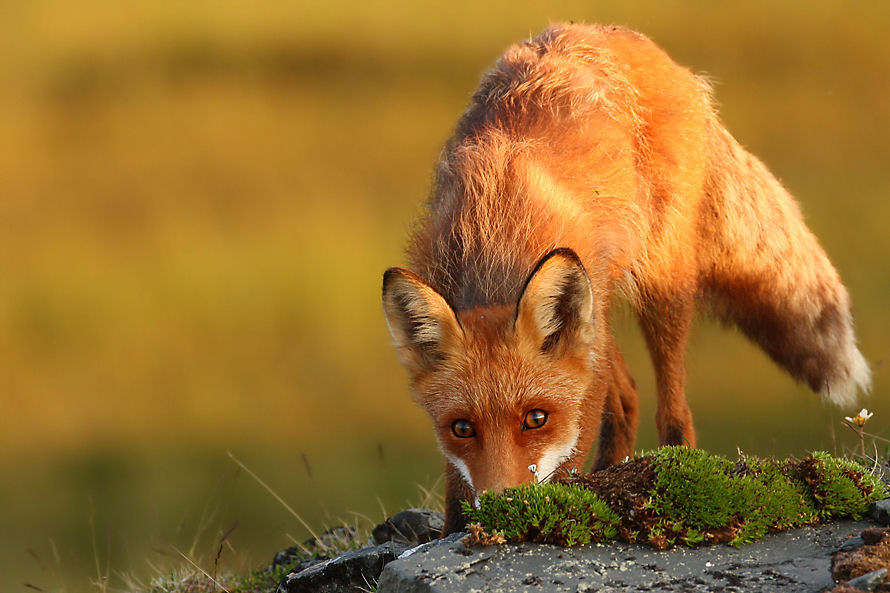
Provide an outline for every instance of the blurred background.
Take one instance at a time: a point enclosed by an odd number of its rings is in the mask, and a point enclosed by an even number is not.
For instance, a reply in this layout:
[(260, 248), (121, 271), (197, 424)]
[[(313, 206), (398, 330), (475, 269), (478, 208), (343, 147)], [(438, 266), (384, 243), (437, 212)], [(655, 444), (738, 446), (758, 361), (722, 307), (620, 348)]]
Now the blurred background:
[[(890, 436), (886, 359), (890, 353), (890, 232), (890, 44), (890, 4), (883, 2), (561, 2), (408, 2), (146, 1), (121, 4), (93, 1), (34, 0), (0, 3), (0, 548), (0, 591), (130, 589), (191, 559), (205, 567), (253, 568), (270, 561), (274, 553), (310, 532), (228, 455), (236, 457), (318, 530), (341, 523), (368, 525), (409, 505), (436, 504), (441, 466), (426, 416), (409, 401), (407, 381), (391, 349), (379, 302), (381, 271), (401, 263), (407, 228), (427, 193), (433, 162), (481, 74), (508, 45), (560, 20), (628, 25), (649, 35), (680, 63), (712, 78), (724, 121), (741, 142), (765, 161), (795, 195), (853, 295), (861, 347), (874, 368), (871, 433)], [(832, 409), (784, 375), (738, 335), (702, 321), (690, 346), (688, 391), (702, 446), (715, 452), (798, 455), (812, 449), (849, 450), (856, 440), (839, 421), (857, 409)], [(655, 446), (652, 372), (631, 318), (619, 314), (615, 326), (642, 395), (639, 448)]]

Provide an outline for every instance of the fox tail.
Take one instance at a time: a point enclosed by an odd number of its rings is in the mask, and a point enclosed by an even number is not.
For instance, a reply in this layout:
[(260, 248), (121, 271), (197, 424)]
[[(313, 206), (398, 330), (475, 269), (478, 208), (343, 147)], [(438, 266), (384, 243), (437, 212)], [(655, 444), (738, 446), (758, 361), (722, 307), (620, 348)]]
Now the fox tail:
[(870, 367), (857, 347), (848, 293), (824, 251), (804, 223), (796, 202), (760, 161), (743, 149), (715, 119), (712, 127), (709, 175), (706, 182), (706, 201), (700, 229), (704, 239), (702, 268), (705, 292), (713, 312), (725, 322), (736, 326), (750, 339), (761, 346), (773, 360), (824, 398), (837, 404), (850, 403), (859, 391), (866, 392), (870, 389)]

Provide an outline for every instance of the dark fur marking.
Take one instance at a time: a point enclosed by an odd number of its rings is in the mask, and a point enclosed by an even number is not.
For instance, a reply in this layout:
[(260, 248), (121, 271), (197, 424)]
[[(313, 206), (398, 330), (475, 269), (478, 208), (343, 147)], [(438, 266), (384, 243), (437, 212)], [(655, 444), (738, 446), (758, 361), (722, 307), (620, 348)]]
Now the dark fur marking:
[(553, 250), (546, 254), (540, 259), (526, 279), (520, 292), (520, 297), (517, 301), (516, 307), (514, 313), (514, 323), (518, 319), (519, 311), (519, 305), (532, 279), (547, 261), (558, 255), (565, 257), (574, 261), (582, 270), (586, 271), (578, 255), (570, 248), (561, 247)]
[[(389, 320), (399, 323), (401, 329), (408, 337), (414, 348), (429, 365), (436, 365), (446, 358), (445, 354), (439, 347), (439, 342), (431, 340), (420, 340), (419, 335), (421, 328), (430, 324), (440, 325), (440, 321), (433, 317), (418, 314), (412, 309), (410, 296), (404, 291), (400, 290), (393, 293), (389, 287), (392, 282), (398, 277), (402, 277), (421, 285), (432, 288), (415, 273), (401, 268), (391, 268), (385, 271), (383, 279), (383, 297), (385, 302), (388, 293), (396, 308), (403, 313), (397, 318)], [(451, 304), (445, 301), (458, 327), (462, 328), (460, 320)]]
[(570, 280), (562, 287), (563, 291), (553, 298), (554, 304), (554, 314), (558, 321), (559, 329), (546, 337), (540, 348), (543, 353), (552, 352), (562, 337), (571, 332), (577, 330), (580, 322), (577, 303), (584, 297), (578, 284), (584, 280), (573, 274)]
[(474, 498), (474, 494), (464, 480), (460, 473), (450, 462), (446, 462), (445, 515), (445, 522), (442, 533), (443, 537), (455, 532), (464, 531), (468, 520), (463, 513), (461, 502), (465, 500), (472, 502)]
[(568, 274), (559, 293), (551, 299), (555, 301), (554, 314), (559, 323), (559, 329), (545, 337), (540, 349), (542, 353), (551, 353), (560, 342), (561, 338), (568, 332), (577, 330), (580, 323), (577, 304), (585, 297), (584, 290), (587, 279), (585, 269), (579, 257), (571, 248), (558, 248), (553, 250), (540, 259), (525, 281), (514, 311), (514, 324), (518, 318), (520, 305), (531, 281), (547, 261), (556, 256), (565, 257), (570, 260), (577, 266), (577, 270)]
[[(805, 383), (813, 392), (819, 392), (828, 386), (831, 379), (836, 379), (843, 371), (838, 365), (838, 349), (846, 332), (847, 314), (829, 294), (818, 294), (823, 306), (817, 315), (802, 315), (791, 310), (786, 302), (769, 290), (772, 285), (771, 277), (765, 274), (742, 276), (722, 280), (710, 279), (709, 291), (721, 305), (718, 313), (727, 322), (734, 322), (748, 338), (760, 345), (772, 360), (789, 371), (794, 378)], [(819, 347), (822, 343), (827, 344), (825, 348)]]
[(684, 445), (688, 446), (689, 444), (685, 436), (683, 427), (673, 424), (667, 426), (662, 436), (661, 443), (663, 445)]

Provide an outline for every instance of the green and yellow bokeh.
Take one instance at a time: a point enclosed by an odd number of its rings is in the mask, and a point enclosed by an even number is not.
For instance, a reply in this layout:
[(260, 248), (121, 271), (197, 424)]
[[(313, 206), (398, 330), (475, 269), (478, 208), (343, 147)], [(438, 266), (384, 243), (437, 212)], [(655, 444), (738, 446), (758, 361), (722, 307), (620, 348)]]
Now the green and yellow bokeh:
[[(436, 492), (441, 464), (425, 415), (410, 402), (406, 379), (390, 347), (378, 300), (382, 270), (400, 263), (407, 230), (427, 193), (433, 162), (481, 74), (509, 44), (561, 20), (623, 24), (649, 34), (679, 62), (712, 77), (724, 122), (742, 143), (765, 161), (792, 191), (852, 293), (862, 350), (874, 367), (871, 432), (890, 437), (885, 362), (890, 352), (890, 43), (890, 4), (882, 2), (559, 2), (233, 2), (132, 2), (36, 0), (0, 6), (0, 551), (0, 591), (19, 591), (27, 583), (45, 590), (84, 591), (106, 574), (108, 589), (124, 589), (185, 562), (179, 552), (212, 569), (220, 535), (234, 526), (218, 563), (237, 570), (267, 563), (276, 551), (310, 535), (300, 522), (229, 458), (229, 451), (262, 478), (316, 530), (342, 522), (367, 524)], [(705, 321), (698, 325), (689, 356), (689, 394), (702, 447), (716, 452), (787, 456), (817, 449), (844, 451), (859, 443), (839, 420), (858, 411), (828, 409), (736, 334)], [(654, 446), (652, 372), (631, 318), (618, 316), (619, 340), (642, 392), (640, 448)]]

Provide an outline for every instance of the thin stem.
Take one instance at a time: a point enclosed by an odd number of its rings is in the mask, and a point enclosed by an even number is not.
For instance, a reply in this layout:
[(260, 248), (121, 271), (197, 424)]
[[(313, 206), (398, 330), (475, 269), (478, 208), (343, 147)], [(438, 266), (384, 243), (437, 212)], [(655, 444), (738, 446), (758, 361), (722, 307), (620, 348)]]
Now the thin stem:
[(860, 440), (862, 455), (863, 459), (867, 459), (865, 448), (864, 430), (862, 426), (860, 426), (858, 431)]

